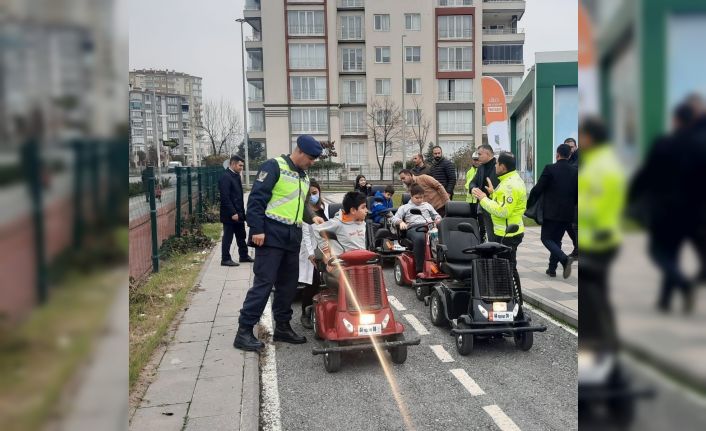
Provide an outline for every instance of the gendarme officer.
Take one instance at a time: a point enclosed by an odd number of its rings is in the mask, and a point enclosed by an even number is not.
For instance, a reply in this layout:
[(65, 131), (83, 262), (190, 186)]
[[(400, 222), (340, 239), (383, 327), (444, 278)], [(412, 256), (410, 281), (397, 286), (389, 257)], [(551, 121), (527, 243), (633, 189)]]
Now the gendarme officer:
[(260, 320), (272, 289), (276, 285), (272, 306), (275, 323), (274, 340), (297, 344), (306, 342), (306, 338), (295, 333), (290, 325), (292, 314), (291, 305), (297, 290), (299, 250), (302, 238), (302, 224), (305, 208), (305, 199), (309, 189), (309, 180), (305, 172), (321, 154), (322, 148), (319, 142), (310, 135), (301, 135), (297, 140), (297, 145), (291, 155), (285, 155), (266, 161), (261, 167), (249, 197), (247, 207), (247, 220), (250, 230), (249, 244), (255, 247), (254, 279), (252, 286), (248, 291), (240, 313), (238, 330), (233, 345), (239, 349), (253, 351), (263, 348), (264, 344), (253, 335), (253, 327)]

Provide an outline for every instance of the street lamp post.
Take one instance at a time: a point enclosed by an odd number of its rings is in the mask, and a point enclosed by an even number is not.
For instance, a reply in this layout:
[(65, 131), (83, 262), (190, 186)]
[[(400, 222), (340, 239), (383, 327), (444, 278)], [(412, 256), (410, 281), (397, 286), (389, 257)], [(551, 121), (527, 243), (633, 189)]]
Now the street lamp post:
[(401, 84), (402, 91), (401, 98), (402, 130), (402, 168), (404, 169), (406, 165), (407, 156), (406, 151), (406, 115), (404, 105), (405, 107), (405, 89), (404, 66), (405, 61), (404, 42), (404, 38), (407, 36), (403, 34), (401, 38)]
[(250, 184), (249, 175), (249, 147), (248, 124), (248, 114), (246, 96), (246, 78), (244, 52), (245, 51), (243, 33), (243, 24), (246, 19), (240, 18), (235, 20), (240, 23), (241, 43), (241, 59), (242, 81), (243, 114), (244, 120), (244, 154), (245, 164), (244, 168), (245, 174), (245, 184), (248, 188)]

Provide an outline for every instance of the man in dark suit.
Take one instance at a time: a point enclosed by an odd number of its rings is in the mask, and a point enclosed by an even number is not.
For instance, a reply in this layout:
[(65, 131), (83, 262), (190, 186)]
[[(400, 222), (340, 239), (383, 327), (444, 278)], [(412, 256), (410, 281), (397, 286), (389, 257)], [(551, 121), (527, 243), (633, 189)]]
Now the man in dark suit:
[(240, 175), (243, 169), (244, 163), (243, 159), (236, 155), (230, 158), (229, 166), (219, 180), (220, 204), (220, 219), (223, 224), (222, 256), (221, 263), (222, 266), (238, 266), (239, 264), (233, 261), (230, 254), (230, 249), (234, 235), (235, 235), (238, 247), (239, 259), (241, 263), (255, 261), (248, 255), (248, 247), (246, 242), (245, 219), (245, 214), (242, 183)]
[(555, 277), (558, 263), (563, 265), (563, 277), (568, 278), (571, 273), (571, 266), (575, 259), (565, 254), (561, 248), (561, 243), (564, 233), (570, 228), (574, 218), (574, 211), (577, 204), (578, 196), (577, 188), (578, 170), (569, 164), (568, 160), (571, 154), (571, 147), (566, 144), (562, 144), (557, 147), (556, 156), (556, 164), (546, 165), (536, 185), (532, 188), (528, 202), (528, 206), (532, 205), (538, 199), (543, 199), (543, 222), (541, 232), (541, 241), (550, 252), (549, 266), (546, 272), (550, 277)]

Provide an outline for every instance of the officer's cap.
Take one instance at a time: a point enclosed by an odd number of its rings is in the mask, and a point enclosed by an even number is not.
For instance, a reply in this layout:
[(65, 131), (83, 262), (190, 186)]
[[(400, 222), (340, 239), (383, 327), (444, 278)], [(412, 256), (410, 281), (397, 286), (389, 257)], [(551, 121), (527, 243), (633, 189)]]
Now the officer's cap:
[(320, 143), (315, 138), (310, 135), (302, 135), (297, 138), (297, 145), (300, 150), (306, 154), (313, 157), (319, 157), (322, 152), (322, 147)]
[(472, 154), (472, 158), (473, 160), (477, 160), (479, 159), (479, 155), (477, 151), (474, 151)]

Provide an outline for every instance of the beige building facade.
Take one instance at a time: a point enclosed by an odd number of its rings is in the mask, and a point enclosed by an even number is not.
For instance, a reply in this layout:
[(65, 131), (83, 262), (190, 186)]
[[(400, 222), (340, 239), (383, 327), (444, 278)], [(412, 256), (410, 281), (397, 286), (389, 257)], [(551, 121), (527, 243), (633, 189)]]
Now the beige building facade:
[[(505, 87), (509, 100), (522, 81), (524, 32), (516, 27), (525, 10), (525, 1), (493, 0), (305, 0), (246, 0), (244, 16), (252, 31), (245, 41), (250, 139), (265, 143), (268, 157), (289, 152), (299, 134), (310, 134), (322, 141), (335, 141), (338, 156), (335, 161), (345, 164), (345, 172), (374, 176), (385, 151), (385, 166), (410, 157), (431, 142), (441, 145), (446, 155), (483, 143), (481, 76), (488, 75), (498, 78)], [(398, 123), (381, 114), (377, 119), (373, 110), (384, 106), (400, 113), (402, 120)], [(386, 142), (374, 143), (373, 128), (378, 139), (389, 123), (396, 124)]]

